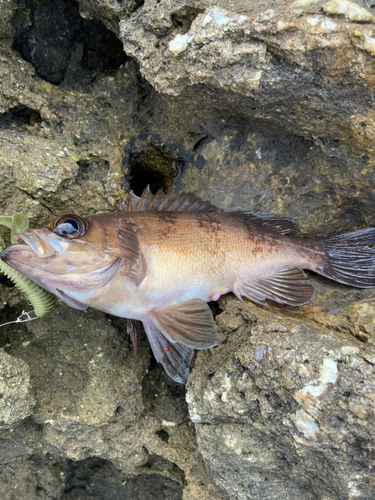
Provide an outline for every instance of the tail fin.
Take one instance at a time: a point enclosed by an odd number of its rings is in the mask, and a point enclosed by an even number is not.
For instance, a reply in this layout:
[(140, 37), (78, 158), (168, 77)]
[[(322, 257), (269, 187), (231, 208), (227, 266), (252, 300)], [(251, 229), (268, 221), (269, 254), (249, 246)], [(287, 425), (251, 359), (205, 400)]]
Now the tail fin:
[(375, 249), (369, 247), (375, 244), (375, 227), (361, 230), (319, 240), (317, 248), (321, 257), (319, 264), (314, 271), (324, 276), (343, 284), (361, 288), (371, 288), (375, 287)]

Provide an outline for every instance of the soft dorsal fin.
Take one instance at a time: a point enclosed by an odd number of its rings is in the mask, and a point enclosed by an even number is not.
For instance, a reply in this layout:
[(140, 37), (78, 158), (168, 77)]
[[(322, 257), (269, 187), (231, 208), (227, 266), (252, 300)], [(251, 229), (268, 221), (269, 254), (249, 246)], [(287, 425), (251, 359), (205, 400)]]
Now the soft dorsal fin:
[(141, 251), (138, 239), (136, 232), (138, 227), (129, 221), (120, 218), (118, 227), (115, 230), (117, 243), (121, 252), (120, 258), (124, 261), (124, 265), (121, 274), (134, 278), (137, 286), (142, 282), (145, 276), (147, 268), (146, 262)]
[(177, 194), (174, 189), (166, 195), (161, 188), (154, 196), (147, 185), (140, 198), (138, 197), (132, 192), (129, 193), (128, 198), (121, 208), (129, 212), (152, 211), (156, 212), (157, 211), (181, 211), (186, 212), (193, 211), (202, 212), (215, 211), (218, 209), (209, 203), (211, 202), (201, 200), (200, 198), (193, 194), (187, 194), (184, 192)]
[(239, 212), (232, 212), (231, 215), (235, 216), (242, 219), (256, 224), (278, 233), (285, 234), (292, 232), (296, 228), (296, 223), (293, 219), (285, 218), (281, 218), (275, 215), (262, 212)]

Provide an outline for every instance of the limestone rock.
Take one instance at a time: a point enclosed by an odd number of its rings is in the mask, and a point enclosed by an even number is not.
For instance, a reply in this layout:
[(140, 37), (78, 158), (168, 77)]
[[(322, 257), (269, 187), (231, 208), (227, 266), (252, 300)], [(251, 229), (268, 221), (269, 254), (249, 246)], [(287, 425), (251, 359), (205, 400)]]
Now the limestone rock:
[(26, 363), (21, 360), (8, 355), (4, 350), (0, 350), (0, 429), (7, 428), (28, 417), (32, 412), (35, 405), (35, 401), (30, 392), (29, 373), (29, 369)]
[[(216, 483), (225, 490), (230, 498), (242, 499), (253, 498), (349, 498), (355, 494), (361, 498), (371, 498), (373, 485), (367, 471), (372, 467), (372, 451), (374, 444), (373, 355), (374, 347), (326, 327), (318, 327), (314, 322), (290, 320), (285, 316), (262, 310), (248, 303), (239, 305), (231, 299), (226, 299), (223, 312), (216, 317), (224, 343), (215, 350), (199, 354), (188, 387), (187, 398), (191, 418), (196, 424), (198, 442), (205, 461)], [(312, 483), (310, 470), (316, 478)]]
[[(49, 223), (60, 213), (88, 214), (116, 210), (117, 201), (131, 189), (140, 194), (145, 186), (191, 191), (225, 210), (259, 210), (297, 219), (296, 236), (323, 236), (375, 225), (373, 62), (375, 33), (372, 2), (355, 3), (351, 0), (239, 1), (158, 0), (117, 2), (101, 0), (45, 0), (34, 2), (10, 0), (0, 6), (0, 197), (1, 213), (25, 212), (33, 226)], [(271, 304), (267, 310), (227, 296), (212, 306), (219, 334), (219, 347), (197, 354), (186, 389), (171, 381), (153, 359), (146, 338), (142, 339), (138, 357), (133, 359), (124, 321), (95, 311), (79, 312), (60, 305), (50, 317), (27, 323), (16, 322), (0, 327), (1, 367), (10, 376), (2, 377), (7, 400), (0, 437), (0, 490), (4, 499), (100, 499), (211, 500), (272, 498), (276, 499), (371, 499), (374, 485), (374, 290), (354, 290), (311, 275), (316, 292), (311, 303), (296, 309)], [(0, 324), (15, 321), (26, 307), (22, 296), (0, 276)], [(6, 228), (0, 228), (0, 238), (9, 243)]]
[(144, 3), (132, 16), (121, 19), (120, 30), (126, 53), (135, 57), (145, 78), (159, 91), (169, 95), (188, 95), (196, 99), (200, 97), (223, 108), (252, 117), (260, 118), (286, 127), (292, 132), (313, 140), (331, 157), (349, 156), (351, 162), (358, 163), (363, 155), (373, 158), (374, 117), (372, 89), (374, 46), (375, 41), (374, 16), (366, 7), (346, 0), (328, 1), (285, 0), (276, 4), (269, 2), (190, 2), (178, 0), (159, 3), (155, 0)]

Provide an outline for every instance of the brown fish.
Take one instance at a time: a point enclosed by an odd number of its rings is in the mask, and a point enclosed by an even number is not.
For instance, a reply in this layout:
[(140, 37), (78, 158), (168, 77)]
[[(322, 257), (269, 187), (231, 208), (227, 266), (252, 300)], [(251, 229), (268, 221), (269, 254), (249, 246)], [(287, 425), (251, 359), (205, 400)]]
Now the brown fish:
[(158, 192), (154, 197), (147, 187), (140, 199), (131, 194), (122, 210), (115, 213), (82, 217), (72, 214), (65, 214), (58, 217), (49, 225), (14, 236), (17, 241), (2, 252), (1, 259), (73, 307), (80, 309), (91, 307), (127, 319), (129, 332), (136, 349), (142, 321), (155, 356), (174, 380), (181, 383), (186, 382), (194, 349), (206, 349), (218, 344), (212, 314), (206, 302), (232, 291), (241, 301), (243, 297), (263, 306), (268, 298), (282, 304), (297, 306), (307, 303), (313, 295), (313, 288), (302, 269), (307, 269), (347, 285), (364, 288), (375, 287), (375, 250), (369, 247), (375, 243), (375, 227), (328, 238), (298, 239), (286, 236), (295, 226), (294, 221), (262, 213), (240, 212), (226, 213), (192, 195)]

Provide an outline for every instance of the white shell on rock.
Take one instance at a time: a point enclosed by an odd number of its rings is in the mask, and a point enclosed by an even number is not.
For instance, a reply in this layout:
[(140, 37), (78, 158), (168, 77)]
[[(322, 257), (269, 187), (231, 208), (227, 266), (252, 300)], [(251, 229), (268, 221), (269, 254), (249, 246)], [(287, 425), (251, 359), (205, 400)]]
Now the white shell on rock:
[[(371, 37), (364, 33), (358, 31), (354, 31), (353, 34), (356, 39), (352, 40), (353, 44), (358, 48), (366, 51), (372, 55), (373, 56), (375, 56), (375, 38)], [(357, 39), (358, 41), (355, 40)]]
[(187, 47), (188, 45), (189, 39), (191, 35), (187, 34), (177, 34), (169, 43), (169, 50), (174, 53), (177, 54), (184, 51)]
[(375, 17), (366, 9), (362, 7), (356, 3), (349, 0), (333, 0), (322, 6), (323, 10), (326, 14), (330, 14), (345, 15), (348, 20), (353, 22), (360, 21), (375, 22)]

